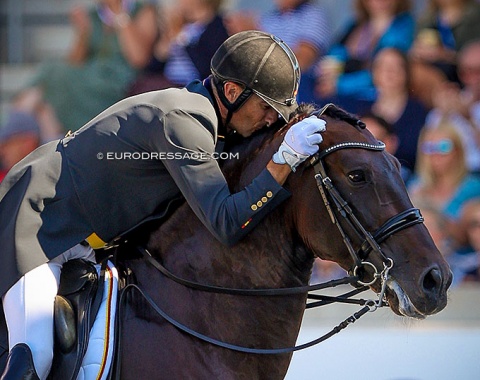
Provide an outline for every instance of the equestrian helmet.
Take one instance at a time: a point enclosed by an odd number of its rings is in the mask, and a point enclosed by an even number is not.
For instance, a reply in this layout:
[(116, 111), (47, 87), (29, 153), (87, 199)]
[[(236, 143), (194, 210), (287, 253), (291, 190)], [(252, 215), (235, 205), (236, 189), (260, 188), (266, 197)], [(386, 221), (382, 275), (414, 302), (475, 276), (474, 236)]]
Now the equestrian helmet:
[(242, 84), (249, 90), (256, 94), (273, 108), (288, 122), (290, 114), (297, 108), (296, 99), (300, 78), (300, 70), (298, 62), (292, 50), (280, 39), (273, 35), (264, 32), (252, 30), (238, 33), (230, 37), (218, 48), (211, 61), (211, 71), (217, 82), (231, 81)]

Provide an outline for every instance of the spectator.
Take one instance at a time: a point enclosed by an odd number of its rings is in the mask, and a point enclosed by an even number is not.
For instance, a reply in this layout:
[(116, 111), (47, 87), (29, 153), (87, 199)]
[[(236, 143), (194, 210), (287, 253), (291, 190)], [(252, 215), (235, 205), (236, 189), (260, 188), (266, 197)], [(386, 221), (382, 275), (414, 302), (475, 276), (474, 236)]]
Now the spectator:
[(374, 59), (372, 67), (373, 82), (376, 90), (376, 99), (371, 108), (374, 113), (382, 117), (388, 122), (393, 125), (399, 140), (398, 148), (395, 155), (400, 161), (404, 167), (411, 171), (415, 168), (417, 146), (419, 134), (425, 122), (428, 111), (424, 104), (412, 95), (411, 90), (410, 68), (407, 54), (395, 48), (387, 48), (380, 51)]
[(160, 38), (156, 44), (153, 57), (145, 72), (134, 84), (128, 93), (132, 95), (148, 91), (163, 89), (169, 87), (181, 87), (193, 80), (207, 77), (210, 72), (210, 61), (215, 51), (228, 37), (227, 31), (224, 25), (222, 16), (220, 12), (223, 0), (179, 0), (173, 8), (164, 10)]
[(35, 119), (29, 113), (11, 113), (6, 124), (0, 131), (0, 183), (8, 171), (18, 162), (38, 147), (40, 142), (39, 127)]
[(378, 52), (373, 61), (371, 71), (375, 92), (375, 99), (371, 101), (342, 97), (337, 97), (334, 102), (353, 113), (362, 114), (373, 113), (392, 125), (398, 139), (395, 155), (401, 162), (405, 172), (413, 172), (415, 165), (418, 137), (421, 129), (425, 123), (428, 110), (423, 103), (412, 94), (411, 85), (410, 67), (408, 57), (405, 53), (396, 48), (384, 48)]
[(480, 171), (480, 38), (465, 45), (458, 55), (458, 74), (460, 79), (463, 84), (463, 90), (457, 84), (450, 82), (445, 82), (437, 89), (433, 98), (434, 109), (427, 115), (426, 125), (429, 127), (435, 127), (443, 118), (448, 118), (453, 125), (457, 128), (462, 137), (466, 152), (467, 165), (470, 171)]
[[(355, 0), (356, 17), (348, 23), (344, 33), (336, 44), (330, 49), (327, 55), (328, 59), (319, 64), (318, 72), (317, 96), (321, 99), (330, 99), (337, 95), (341, 97), (353, 97), (359, 99), (373, 100), (375, 93), (370, 72), (370, 65), (377, 52), (386, 47), (395, 47), (405, 52), (409, 50), (413, 41), (415, 25), (415, 21), (410, 13), (410, 1), (398, 0)], [(336, 61), (340, 64), (332, 65), (332, 60)]]
[(454, 82), (458, 81), (456, 66), (456, 55), (468, 42), (480, 36), (480, 5), (474, 0), (431, 0), (424, 16), (419, 19), (416, 37), (410, 53), (415, 62), (414, 68), (415, 82), (421, 90), (428, 90), (435, 87), (442, 77)]
[[(382, 117), (374, 113), (367, 113), (360, 119), (365, 123), (367, 128), (377, 140), (382, 141), (385, 145), (385, 150), (389, 153), (395, 156), (398, 149), (399, 143), (399, 139), (394, 126), (387, 121)], [(412, 172), (409, 168), (404, 165), (401, 165), (401, 176), (406, 184), (409, 180)]]
[(373, 113), (367, 113), (360, 119), (365, 123), (366, 127), (372, 134), (377, 140), (382, 141), (385, 145), (385, 150), (392, 155), (396, 155), (395, 154), (398, 148), (398, 137), (394, 128), (392, 124), (388, 123), (385, 119), (378, 115)]
[(458, 220), (462, 205), (470, 199), (480, 196), (480, 178), (468, 172), (462, 140), (457, 130), (448, 120), (444, 120), (435, 128), (424, 128), (420, 134), (416, 168), (416, 180), (412, 180), (409, 186), (409, 191), (412, 201), (416, 205), (429, 205), (440, 212), (452, 222)]
[(277, 36), (292, 48), (298, 60), (302, 74), (298, 97), (300, 102), (310, 102), (313, 98), (313, 89), (315, 78), (313, 67), (325, 53), (330, 45), (332, 37), (330, 24), (325, 10), (313, 1), (309, 0), (274, 0), (275, 8), (259, 17), (253, 12), (237, 12), (230, 14), (226, 21), (227, 29), (231, 34), (250, 29), (259, 29)]
[(463, 207), (459, 225), (459, 229), (463, 236), (462, 243), (466, 243), (471, 249), (467, 252), (456, 252), (448, 260), (454, 275), (454, 284), (458, 284), (465, 281), (480, 281), (480, 197), (469, 201)]
[(75, 130), (97, 114), (123, 97), (127, 87), (136, 75), (136, 70), (147, 64), (152, 54), (152, 49), (157, 33), (156, 12), (153, 6), (132, 0), (100, 0), (96, 7), (89, 10), (79, 7), (73, 9), (70, 16), (75, 35), (73, 44), (67, 60), (63, 62), (49, 62), (41, 66), (37, 74), (30, 82), (15, 98), (12, 105), (13, 110), (19, 110), (32, 113), (39, 123), (43, 141), (52, 140), (70, 130)]
[(434, 242), (446, 257), (453, 257), (452, 252), (464, 252), (466, 248), (457, 244), (459, 233), (458, 225), (462, 208), (465, 203), (472, 199), (480, 196), (480, 177), (469, 173), (467, 168), (462, 140), (456, 128), (446, 119), (441, 122), (436, 128), (424, 128), (421, 132), (419, 140), (419, 149), (416, 168), (417, 178), (409, 183), (408, 188), (413, 204), (423, 212), (425, 210), (432, 216), (427, 226), (431, 232), (441, 232)]

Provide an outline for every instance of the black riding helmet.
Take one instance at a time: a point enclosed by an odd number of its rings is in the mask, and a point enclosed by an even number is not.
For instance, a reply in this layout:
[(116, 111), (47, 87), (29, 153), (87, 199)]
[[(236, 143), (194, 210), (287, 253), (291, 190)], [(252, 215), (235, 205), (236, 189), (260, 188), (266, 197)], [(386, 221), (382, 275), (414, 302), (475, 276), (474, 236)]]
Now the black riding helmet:
[[(211, 60), (211, 70), (221, 101), (228, 111), (226, 125), (230, 120), (233, 112), (237, 111), (254, 92), (273, 108), (288, 122), (290, 114), (297, 108), (296, 99), (300, 78), (300, 70), (298, 62), (292, 50), (281, 40), (273, 35), (259, 31), (244, 31), (236, 34), (227, 39), (218, 49)], [(224, 94), (223, 85), (225, 81), (232, 81), (245, 86), (244, 90), (234, 103), (230, 103)]]

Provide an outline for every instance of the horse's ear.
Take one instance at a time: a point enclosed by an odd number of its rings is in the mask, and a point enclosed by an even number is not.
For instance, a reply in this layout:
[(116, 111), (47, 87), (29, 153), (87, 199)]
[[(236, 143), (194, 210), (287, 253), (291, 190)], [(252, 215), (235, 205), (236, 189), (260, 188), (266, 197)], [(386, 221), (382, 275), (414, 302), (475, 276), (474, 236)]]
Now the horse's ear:
[(364, 129), (366, 128), (366, 124), (361, 120), (359, 120), (361, 119), (357, 120), (357, 125), (360, 129)]
[(296, 123), (311, 115), (315, 110), (315, 105), (311, 103), (300, 103), (299, 105), (291, 115), (289, 120), (288, 125), (291, 125)]

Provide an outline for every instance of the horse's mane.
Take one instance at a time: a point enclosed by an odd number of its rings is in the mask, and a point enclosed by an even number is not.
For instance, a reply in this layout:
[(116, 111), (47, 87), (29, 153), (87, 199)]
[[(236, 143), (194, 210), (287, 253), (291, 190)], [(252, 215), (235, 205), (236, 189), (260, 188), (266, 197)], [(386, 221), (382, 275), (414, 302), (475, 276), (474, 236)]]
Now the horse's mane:
[[(236, 143), (229, 152), (237, 154), (238, 159), (232, 159), (226, 162), (222, 165), (222, 169), (232, 191), (238, 190), (253, 178), (250, 177), (243, 181), (241, 179), (246, 168), (252, 165), (257, 169), (254, 171), (253, 176), (257, 175), (261, 169), (263, 169), (268, 161), (281, 144), (283, 137), (290, 127), (303, 119), (312, 115), (319, 117), (326, 116), (336, 120), (344, 121), (358, 129), (364, 129), (365, 125), (358, 117), (335, 105), (330, 103), (321, 108), (312, 103), (301, 103), (291, 115), (288, 123), (280, 126), (274, 125), (269, 128), (265, 128), (248, 138), (244, 139), (239, 143), (235, 140)], [(253, 165), (254, 161), (259, 165)]]

